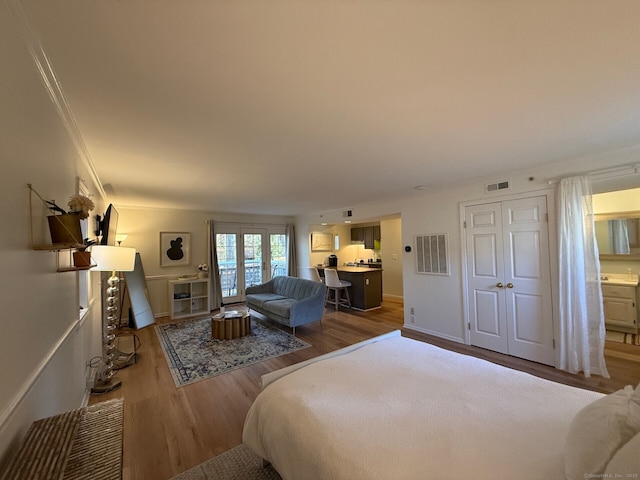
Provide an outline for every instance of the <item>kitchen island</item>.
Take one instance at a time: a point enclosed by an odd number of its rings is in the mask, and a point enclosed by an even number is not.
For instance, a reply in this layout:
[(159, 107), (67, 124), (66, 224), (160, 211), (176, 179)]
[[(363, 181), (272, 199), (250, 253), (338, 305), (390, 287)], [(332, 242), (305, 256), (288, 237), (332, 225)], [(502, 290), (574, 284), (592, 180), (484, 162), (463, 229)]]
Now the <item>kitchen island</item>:
[(360, 310), (367, 310), (380, 308), (382, 300), (382, 268), (345, 267), (317, 267), (321, 277), (324, 277), (324, 269), (329, 268), (336, 269), (341, 280), (348, 281), (353, 285), (348, 289), (351, 302), (352, 308)]

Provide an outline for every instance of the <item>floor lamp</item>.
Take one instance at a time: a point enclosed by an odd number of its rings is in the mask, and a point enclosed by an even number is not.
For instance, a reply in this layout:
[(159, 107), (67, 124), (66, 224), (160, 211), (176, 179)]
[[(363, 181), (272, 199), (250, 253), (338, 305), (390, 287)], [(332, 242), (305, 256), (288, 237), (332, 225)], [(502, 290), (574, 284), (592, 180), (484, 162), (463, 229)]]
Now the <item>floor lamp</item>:
[(95, 265), (91, 270), (100, 271), (108, 271), (112, 273), (107, 281), (106, 298), (106, 305), (103, 305), (103, 317), (107, 320), (103, 322), (103, 340), (102, 367), (91, 393), (104, 393), (120, 387), (121, 380), (113, 378), (114, 374), (115, 340), (115, 331), (117, 327), (119, 298), (119, 278), (115, 273), (119, 271), (134, 271), (136, 249), (135, 248), (101, 245), (91, 246), (91, 258)]

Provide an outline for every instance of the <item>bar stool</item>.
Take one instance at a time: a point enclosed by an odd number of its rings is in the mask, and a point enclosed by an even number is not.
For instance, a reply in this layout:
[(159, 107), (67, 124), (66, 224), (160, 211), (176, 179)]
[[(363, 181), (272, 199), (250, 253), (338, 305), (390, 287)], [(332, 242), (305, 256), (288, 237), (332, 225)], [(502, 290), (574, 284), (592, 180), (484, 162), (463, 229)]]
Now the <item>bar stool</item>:
[(309, 278), (310, 280), (322, 283), (323, 281), (316, 267), (309, 267), (308, 272)]
[[(338, 310), (339, 305), (345, 305), (351, 308), (351, 306), (348, 288), (352, 285), (351, 282), (340, 280), (337, 271), (334, 269), (329, 268), (324, 270), (325, 276), (325, 284), (327, 287), (327, 292), (325, 298), (325, 304), (328, 303), (335, 305), (335, 309)], [(346, 293), (346, 298), (342, 298), (342, 292)], [(333, 302), (331, 299), (331, 292), (333, 292)]]

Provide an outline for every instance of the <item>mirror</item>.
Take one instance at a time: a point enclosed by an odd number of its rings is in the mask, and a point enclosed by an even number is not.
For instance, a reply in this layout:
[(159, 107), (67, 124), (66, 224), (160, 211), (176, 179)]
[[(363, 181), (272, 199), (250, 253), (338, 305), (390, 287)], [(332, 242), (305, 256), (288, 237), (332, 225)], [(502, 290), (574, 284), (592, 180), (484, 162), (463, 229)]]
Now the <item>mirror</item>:
[(621, 212), (617, 213), (612, 213), (595, 215), (595, 230), (598, 247), (601, 258), (610, 259), (626, 259), (632, 256), (636, 256), (640, 257), (640, 212)]

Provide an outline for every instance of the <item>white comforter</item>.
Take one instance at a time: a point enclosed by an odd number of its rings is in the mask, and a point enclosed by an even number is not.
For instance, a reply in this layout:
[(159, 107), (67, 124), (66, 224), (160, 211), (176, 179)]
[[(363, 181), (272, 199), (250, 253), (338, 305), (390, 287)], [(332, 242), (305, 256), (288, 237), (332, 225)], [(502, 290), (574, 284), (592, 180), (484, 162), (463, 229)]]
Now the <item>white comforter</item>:
[(569, 424), (579, 409), (603, 395), (555, 383), (471, 357), (458, 354), (399, 336), (354, 350), (350, 353), (321, 361), (289, 374), (267, 386), (250, 409), (244, 426), (243, 441), (253, 452), (270, 461), (285, 480), (458, 479), (564, 479), (563, 450)]

